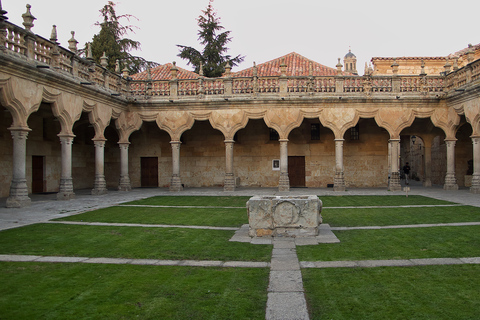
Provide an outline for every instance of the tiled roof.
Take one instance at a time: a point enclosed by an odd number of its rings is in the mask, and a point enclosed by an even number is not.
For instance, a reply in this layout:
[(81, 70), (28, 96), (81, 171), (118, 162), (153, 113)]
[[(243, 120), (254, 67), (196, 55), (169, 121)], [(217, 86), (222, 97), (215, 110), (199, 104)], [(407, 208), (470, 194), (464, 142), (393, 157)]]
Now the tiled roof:
[[(172, 63), (166, 63), (168, 64), (161, 65), (151, 69), (150, 70), (152, 80), (172, 80), (171, 73), (171, 69), (173, 65)], [(189, 71), (179, 67), (177, 67), (178, 71), (177, 72), (177, 79), (198, 79), (199, 75), (191, 71)], [(131, 76), (133, 80), (147, 80), (147, 71), (145, 71)]]
[[(455, 57), (459, 57), (467, 53), (470, 48), (468, 47), (461, 50), (449, 55), (448, 57), (451, 58)], [(480, 44), (477, 44), (472, 46), (474, 51), (479, 50), (480, 48)]]
[[(259, 77), (272, 76), (280, 76), (281, 74), (280, 66), (283, 60), (287, 67), (286, 72), (288, 76), (309, 76), (310, 63), (312, 66), (313, 76), (327, 76), (336, 75), (336, 69), (328, 67), (306, 58), (294, 52), (291, 53), (276, 59), (257, 65), (257, 74)], [(253, 67), (240, 71), (231, 73), (232, 77), (253, 77)]]

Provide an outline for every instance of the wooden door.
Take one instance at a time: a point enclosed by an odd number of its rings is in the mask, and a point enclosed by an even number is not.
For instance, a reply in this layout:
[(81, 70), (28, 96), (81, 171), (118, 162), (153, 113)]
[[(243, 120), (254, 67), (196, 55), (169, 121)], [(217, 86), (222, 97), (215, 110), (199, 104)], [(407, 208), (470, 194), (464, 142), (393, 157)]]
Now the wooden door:
[(144, 187), (158, 187), (158, 158), (156, 157), (142, 157), (141, 160), (141, 186)]
[(288, 172), (290, 184), (291, 187), (305, 187), (305, 157), (303, 156), (289, 156), (288, 159)]
[(44, 157), (42, 156), (32, 156), (32, 193), (40, 193), (44, 192)]

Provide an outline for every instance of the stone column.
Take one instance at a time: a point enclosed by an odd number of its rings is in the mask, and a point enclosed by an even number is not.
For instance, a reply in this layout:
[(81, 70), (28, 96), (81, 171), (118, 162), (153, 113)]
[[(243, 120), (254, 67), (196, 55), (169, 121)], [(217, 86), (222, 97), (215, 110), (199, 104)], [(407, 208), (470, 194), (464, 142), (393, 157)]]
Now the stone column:
[(29, 130), (31, 129), (18, 128), (19, 129), (13, 128), (10, 129), (13, 141), (13, 172), (9, 196), (6, 201), (6, 207), (17, 208), (28, 206), (31, 204), (31, 200), (28, 196), (28, 188), (26, 182), (26, 142)]
[(431, 187), (432, 185), (431, 178), (432, 174), (431, 159), (431, 149), (432, 139), (428, 138), (424, 139), (425, 144), (424, 148), (425, 158), (424, 156), (425, 175), (423, 185), (425, 187)]
[(455, 167), (455, 147), (456, 139), (448, 139), (450, 140), (445, 139), (446, 146), (447, 150), (447, 171), (445, 179), (444, 189), (447, 190), (458, 190), (457, 179), (456, 180)]
[(172, 176), (169, 190), (172, 191), (182, 191), (183, 189), (180, 176), (180, 149), (181, 141), (171, 141), (172, 153)]
[(279, 140), (280, 144), (280, 172), (279, 187), (279, 191), (289, 191), (290, 187), (289, 188), (288, 166), (288, 139), (281, 139)]
[(129, 157), (128, 151), (130, 143), (118, 143), (120, 148), (120, 178), (118, 190), (121, 191), (131, 191), (131, 184), (129, 176), (129, 161), (128, 157)]
[(480, 194), (480, 136), (472, 136), (473, 150), (473, 167), (474, 171), (472, 177), (472, 185), (470, 189), (470, 193)]
[(94, 140), (95, 152), (95, 175), (94, 188), (92, 191), (92, 195), (101, 195), (107, 193), (106, 182), (104, 172), (104, 161), (105, 139), (98, 139)]
[(224, 191), (235, 191), (235, 180), (233, 166), (233, 158), (234, 160), (233, 154), (234, 140), (225, 140), (226, 154), (226, 166), (224, 184)]
[(75, 195), (73, 190), (72, 169), (72, 144), (74, 135), (59, 135), (61, 144), (61, 152), (62, 156), (61, 161), (62, 165), (61, 176), (59, 191), (57, 195), (57, 200), (67, 200), (74, 199)]
[(399, 149), (400, 139), (390, 139), (389, 141), (390, 145), (391, 159), (391, 170), (389, 184), (389, 190), (392, 191), (396, 191), (401, 190), (401, 188), (399, 176)]
[(334, 187), (334, 191), (345, 191), (344, 173), (343, 158), (343, 145), (344, 139), (335, 139), (335, 152), (336, 164), (335, 168)]

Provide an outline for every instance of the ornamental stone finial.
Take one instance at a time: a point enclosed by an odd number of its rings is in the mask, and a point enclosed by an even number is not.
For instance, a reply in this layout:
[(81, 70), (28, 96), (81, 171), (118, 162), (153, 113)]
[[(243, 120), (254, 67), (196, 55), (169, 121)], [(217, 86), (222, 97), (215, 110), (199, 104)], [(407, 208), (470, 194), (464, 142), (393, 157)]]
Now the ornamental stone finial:
[(427, 75), (426, 74), (425, 69), (425, 63), (423, 59), (421, 59), (421, 71), (420, 75), (423, 76)]
[(397, 75), (399, 70), (399, 65), (396, 60), (395, 58), (394, 61), (391, 66), (392, 67), (392, 71), (394, 75)]
[(177, 62), (173, 61), (172, 66), (170, 70), (172, 79), (177, 79), (178, 68), (176, 67), (176, 63)]
[(23, 24), (25, 27), (26, 31), (32, 33), (31, 28), (34, 26), (33, 21), (37, 19), (31, 14), (30, 8), (31, 10), (31, 5), (29, 4), (26, 5), (27, 10), (26, 13), (22, 14), (22, 17), (24, 21)]
[(340, 61), (341, 59), (342, 58), (338, 58), (338, 62), (336, 66), (337, 70), (337, 75), (341, 75), (342, 73), (342, 68), (343, 66)]
[(475, 50), (472, 44), (468, 44), (468, 50), (466, 54), (467, 54), (467, 62), (470, 63), (474, 61)]
[(101, 66), (105, 68), (108, 66), (108, 59), (105, 52), (103, 52), (103, 54), (101, 58), (100, 59), (101, 62), (100, 63)]
[(444, 66), (445, 74), (446, 76), (451, 70), (451, 66), (448, 56), (446, 59), (446, 62)]
[(199, 70), (199, 74), (200, 76), (204, 76), (203, 65), (203, 64), (204, 63), (200, 62)]
[(0, 1), (0, 21), (3, 21), (9, 19), (5, 16), (8, 12), (2, 9), (2, 7), (1, 0)]
[(56, 43), (57, 43), (57, 30), (56, 25), (53, 25), (52, 28), (51, 36), (50, 37), (50, 41)]
[(231, 66), (230, 61), (228, 61), (225, 67), (225, 74), (223, 74), (227, 77), (229, 77), (231, 72)]
[(116, 73), (120, 73), (121, 72), (120, 67), (120, 63), (118, 59), (116, 61), (115, 67), (115, 71)]
[(152, 81), (152, 79), (150, 67), (148, 67), (147, 70), (147, 79), (148, 81)]
[(255, 62), (253, 62), (253, 76), (256, 77), (257, 77), (258, 73), (257, 67)]
[(125, 66), (126, 67), (122, 70), (122, 74), (124, 78), (130, 77), (129, 76), (129, 71), (127, 67)]
[(87, 43), (87, 47), (86, 50), (87, 48), (86, 52), (87, 50), (86, 58), (89, 60), (93, 60), (92, 50), (91, 45), (91, 43)]
[(68, 47), (69, 50), (75, 53), (77, 53), (77, 46), (78, 42), (75, 38), (75, 32), (73, 31), (71, 31), (72, 37), (69, 41), (68, 39), (69, 46)]

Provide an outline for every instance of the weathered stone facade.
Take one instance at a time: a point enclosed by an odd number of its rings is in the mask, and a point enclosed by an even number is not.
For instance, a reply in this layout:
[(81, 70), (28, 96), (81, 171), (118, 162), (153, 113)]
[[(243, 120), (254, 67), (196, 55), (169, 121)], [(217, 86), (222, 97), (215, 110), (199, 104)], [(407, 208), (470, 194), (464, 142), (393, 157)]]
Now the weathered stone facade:
[[(290, 187), (331, 187), (340, 192), (349, 187), (383, 187), (399, 191), (401, 168), (406, 161), (414, 162), (414, 169), (426, 185), (443, 184), (446, 189), (463, 188), (469, 160), (473, 163), (471, 192), (480, 192), (480, 62), (476, 57), (477, 46), (459, 52), (455, 68), (444, 58), (444, 73), (437, 72), (439, 67), (424, 59), (419, 73), (401, 74), (409, 67), (394, 59), (388, 71), (374, 73), (367, 68), (365, 75), (359, 76), (344, 71), (340, 62), (335, 69), (329, 68), (294, 53), (233, 74), (228, 67), (222, 78), (208, 79), (170, 64), (160, 66), (158, 70), (132, 76), (117, 74), (76, 55), (75, 43), (71, 40), (68, 50), (59, 46), (55, 39), (45, 40), (24, 29), (9, 23), (0, 17), (0, 197), (8, 197), (7, 206), (29, 205), (28, 194), (34, 192), (58, 192), (58, 199), (72, 199), (75, 195), (74, 189), (90, 188), (94, 194), (101, 194), (112, 188), (128, 191), (133, 187), (148, 186), (168, 187), (174, 192), (186, 187), (223, 186), (226, 191), (234, 191), (237, 186), (278, 187), (280, 191), (288, 191)], [(410, 143), (412, 135), (418, 137), (417, 150)]]

